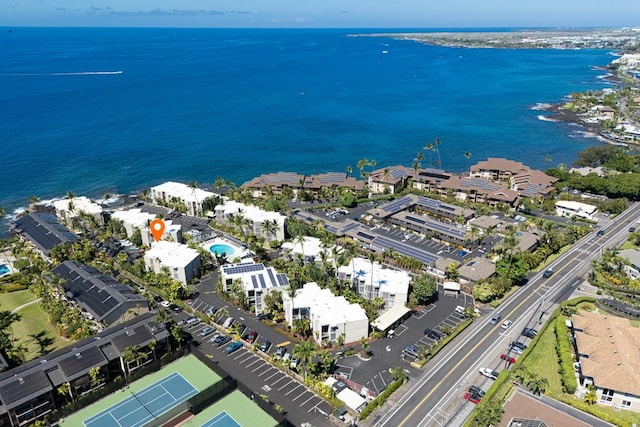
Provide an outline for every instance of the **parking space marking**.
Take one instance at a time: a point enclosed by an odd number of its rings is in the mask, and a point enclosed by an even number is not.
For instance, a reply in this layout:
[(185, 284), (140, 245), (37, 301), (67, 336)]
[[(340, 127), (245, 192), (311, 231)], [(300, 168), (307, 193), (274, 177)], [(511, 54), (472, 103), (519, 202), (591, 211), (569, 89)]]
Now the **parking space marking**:
[(280, 374), (281, 372), (278, 370), (276, 370), (276, 372), (263, 380), (267, 381), (269, 380), (276, 375)]
[(276, 370), (277, 372), (277, 369), (271, 366), (268, 366), (268, 369), (263, 372), (259, 374), (258, 373), (258, 377), (259, 377), (265, 374), (271, 370)]
[(315, 398), (316, 397), (312, 392), (312, 396), (300, 405), (301, 407), (306, 405), (309, 401)]
[(408, 327), (402, 324), (400, 325), (398, 325), (394, 331), (396, 336), (400, 336), (401, 335), (408, 330)]
[(236, 356), (237, 357), (231, 357), (235, 360), (236, 360), (245, 355), (247, 354), (242, 353), (241, 349)]
[(308, 411), (309, 412), (311, 412), (313, 410), (320, 410), (322, 413), (322, 410), (317, 406), (319, 405), (324, 401), (322, 400), (315, 405), (311, 407)]
[(275, 386), (277, 383), (286, 378), (288, 378), (287, 376), (283, 374), (281, 378), (280, 378), (274, 382), (271, 383), (271, 386)]
[(299, 385), (301, 384), (296, 384), (296, 387), (289, 391), (290, 392), (285, 393), (285, 396), (287, 396), (301, 386)]
[(256, 356), (256, 360), (247, 365), (246, 368), (248, 368), (255, 364), (259, 362), (263, 360), (261, 359), (257, 357)]
[(278, 387), (278, 391), (280, 391), (286, 387), (292, 382), (294, 382), (294, 380), (289, 378), (289, 381), (285, 384), (279, 388)]
[(450, 327), (454, 327), (459, 323), (457, 322), (451, 321), (447, 318), (440, 323)]
[[(260, 365), (254, 369), (253, 368), (252, 373), (260, 369), (266, 365), (264, 364), (262, 364)], [(269, 370), (265, 371), (266, 372)]]
[[(309, 392), (306, 388), (303, 392), (296, 397), (291, 400), (294, 401), (295, 401), (306, 394), (307, 393)], [(312, 396), (313, 398), (313, 394), (312, 392)]]

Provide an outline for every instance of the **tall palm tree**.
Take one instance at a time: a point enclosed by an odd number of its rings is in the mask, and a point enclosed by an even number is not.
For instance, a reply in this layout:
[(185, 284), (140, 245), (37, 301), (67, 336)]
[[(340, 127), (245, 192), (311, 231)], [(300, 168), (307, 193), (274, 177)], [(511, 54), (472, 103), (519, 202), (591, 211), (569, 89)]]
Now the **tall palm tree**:
[(293, 353), (294, 358), (299, 358), (304, 367), (304, 377), (306, 378), (308, 370), (308, 364), (312, 361), (313, 357), (317, 354), (318, 350), (318, 346), (316, 342), (312, 340), (303, 340), (294, 346)]
[(435, 147), (434, 147), (438, 157), (436, 167), (438, 168), (442, 168), (440, 153), (439, 147), (441, 143), (441, 142), (440, 138), (436, 138), (435, 143)]
[(427, 151), (429, 154), (429, 166), (430, 168), (433, 167), (432, 157), (431, 154), (434, 150), (434, 146), (433, 143), (429, 142), (423, 149)]
[(199, 205), (198, 200), (196, 194), (196, 190), (198, 185), (196, 181), (194, 180), (195, 181), (191, 181), (188, 185), (192, 190), (192, 195), (193, 195), (196, 202), (196, 206), (194, 208), (194, 216), (198, 216), (199, 209)]
[[(464, 157), (469, 161), (472, 155), (472, 153), (467, 151), (467, 152), (464, 153)], [(469, 172), (469, 176), (471, 176), (470, 164), (468, 161)]]

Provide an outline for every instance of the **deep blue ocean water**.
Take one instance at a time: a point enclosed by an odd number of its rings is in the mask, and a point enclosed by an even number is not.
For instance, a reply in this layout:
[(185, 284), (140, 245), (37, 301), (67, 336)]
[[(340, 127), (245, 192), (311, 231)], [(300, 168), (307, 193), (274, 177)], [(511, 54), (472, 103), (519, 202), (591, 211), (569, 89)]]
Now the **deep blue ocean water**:
[[(489, 156), (507, 157), (544, 170), (546, 156), (551, 156), (553, 165), (572, 162), (577, 152), (598, 141), (577, 136), (575, 127), (538, 120), (539, 111), (530, 110), (538, 102), (558, 102), (569, 92), (602, 87), (601, 72), (591, 67), (607, 65), (613, 58), (605, 51), (508, 50), (445, 48), (383, 38), (345, 36), (362, 30), (171, 29), (17, 28), (0, 32), (0, 204), (10, 212), (34, 194), (43, 199), (64, 195), (67, 191), (96, 197), (106, 192), (128, 192), (171, 180), (213, 183), (218, 175), (240, 183), (262, 173), (285, 171), (308, 173), (344, 170), (362, 158), (375, 159), (379, 166), (399, 164), (410, 166), (418, 151), (439, 136), (443, 169), (455, 172)], [(470, 162), (463, 156), (466, 151), (473, 153)]]

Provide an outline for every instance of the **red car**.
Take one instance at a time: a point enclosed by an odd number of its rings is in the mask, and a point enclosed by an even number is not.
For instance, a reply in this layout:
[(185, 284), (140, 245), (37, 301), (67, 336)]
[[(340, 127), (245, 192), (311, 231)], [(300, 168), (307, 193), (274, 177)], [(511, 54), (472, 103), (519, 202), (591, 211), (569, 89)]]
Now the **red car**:
[(482, 397), (480, 394), (471, 391), (467, 391), (464, 395), (464, 398), (474, 404), (478, 404), (481, 401)]
[(258, 334), (256, 331), (251, 331), (248, 335), (246, 339), (246, 342), (250, 344), (254, 342), (257, 338)]
[(515, 358), (510, 356), (506, 354), (501, 354), (500, 357), (503, 360), (507, 361), (511, 364), (513, 364), (517, 361), (516, 360)]

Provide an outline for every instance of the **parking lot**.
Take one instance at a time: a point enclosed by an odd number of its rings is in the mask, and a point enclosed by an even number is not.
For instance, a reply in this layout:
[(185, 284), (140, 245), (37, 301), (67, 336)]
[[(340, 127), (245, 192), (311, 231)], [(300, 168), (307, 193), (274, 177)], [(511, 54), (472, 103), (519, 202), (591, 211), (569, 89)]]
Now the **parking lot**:
[(438, 300), (433, 303), (423, 307), (394, 329), (393, 338), (385, 337), (370, 343), (369, 350), (373, 356), (367, 362), (355, 355), (337, 360), (337, 372), (349, 379), (378, 393), (384, 389), (392, 380), (390, 369), (399, 367), (403, 369), (411, 379), (420, 375), (421, 371), (412, 367), (409, 362), (413, 361), (416, 357), (403, 356), (403, 349), (409, 346), (424, 345), (434, 341), (423, 334), (426, 327), (443, 332), (450, 328), (454, 328), (465, 319), (454, 310), (458, 306), (472, 306), (472, 297), (464, 294), (453, 296), (445, 295), (440, 286)]

